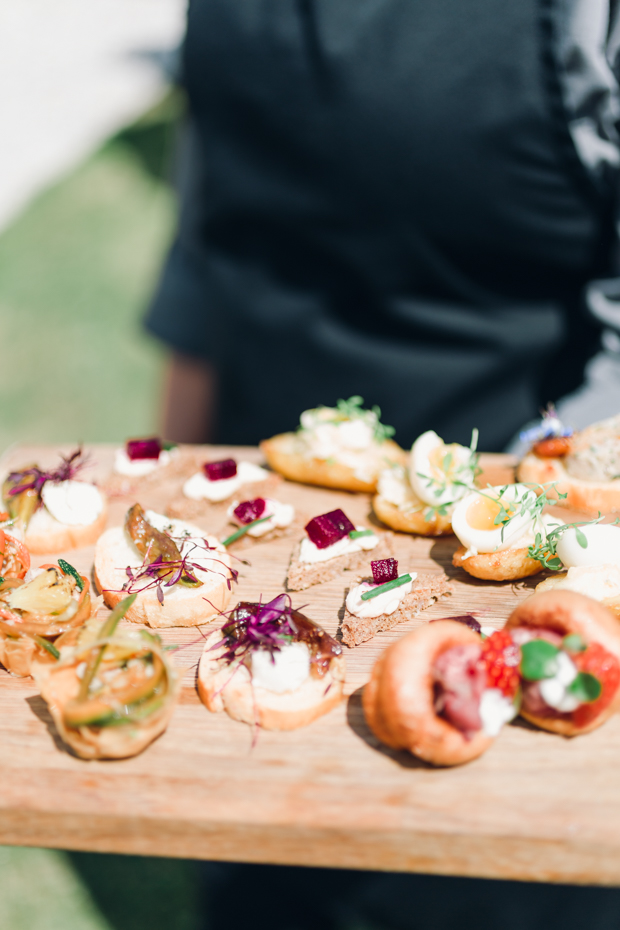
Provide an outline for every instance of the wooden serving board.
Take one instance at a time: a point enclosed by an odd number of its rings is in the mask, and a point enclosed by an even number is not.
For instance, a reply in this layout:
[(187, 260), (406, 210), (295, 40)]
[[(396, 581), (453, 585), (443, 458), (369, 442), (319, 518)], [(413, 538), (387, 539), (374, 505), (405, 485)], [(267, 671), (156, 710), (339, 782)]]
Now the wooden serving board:
[[(431, 618), (474, 612), (483, 623), (500, 627), (519, 600), (530, 594), (538, 578), (520, 584), (479, 582), (450, 567), (456, 539), (428, 540), (398, 534), (396, 546), (401, 569), (445, 569), (453, 582), (453, 594), (415, 620), (345, 653), (348, 670), (346, 699), (337, 710), (306, 728), (289, 733), (260, 732), (253, 746), (251, 728), (203, 708), (195, 690), (195, 669), (203, 646), (200, 630), (166, 630), (164, 641), (182, 646), (175, 654), (176, 665), (185, 670), (180, 701), (167, 732), (141, 755), (124, 761), (86, 762), (72, 756), (60, 743), (45, 705), (32, 682), (0, 672), (0, 843), (235, 861), (345, 867), (562, 882), (609, 884), (620, 883), (620, 719), (616, 717), (592, 734), (571, 741), (537, 731), (521, 721), (507, 727), (487, 754), (467, 766), (438, 771), (408, 755), (383, 748), (365, 726), (359, 694), (379, 653), (402, 634)], [(238, 597), (266, 600), (281, 592), (293, 541), (283, 539), (240, 550)], [(277, 496), (310, 516), (341, 506), (354, 521), (369, 521), (369, 497), (282, 483)], [(293, 602), (333, 634), (337, 633), (346, 583), (343, 579), (293, 595)], [(179, 490), (181, 475), (163, 481), (150, 480), (111, 501), (110, 524), (121, 523), (126, 508), (136, 500), (160, 510)], [(36, 461), (43, 465), (57, 460), (58, 448), (14, 447), (2, 459), (3, 472)], [(512, 461), (504, 456), (482, 456), (487, 476), (494, 484), (512, 480)], [(112, 447), (92, 447), (93, 476), (110, 477)], [(197, 449), (198, 457), (222, 458), (229, 454), (260, 462), (258, 450)], [(92, 571), (92, 548), (64, 553), (81, 571)]]

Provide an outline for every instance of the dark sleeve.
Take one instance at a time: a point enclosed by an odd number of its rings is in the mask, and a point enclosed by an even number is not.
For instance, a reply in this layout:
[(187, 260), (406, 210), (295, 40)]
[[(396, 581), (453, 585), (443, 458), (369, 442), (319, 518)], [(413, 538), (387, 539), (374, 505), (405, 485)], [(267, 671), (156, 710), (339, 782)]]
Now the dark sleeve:
[(204, 193), (204, 163), (197, 134), (189, 123), (185, 128), (180, 148), (178, 181), (180, 205), (180, 218), (176, 237), (164, 264), (156, 289), (144, 322), (147, 330), (167, 344), (170, 348), (191, 356), (206, 358), (212, 358), (213, 326), (209, 324), (212, 308), (208, 299), (205, 272), (206, 263), (200, 235), (200, 216)]

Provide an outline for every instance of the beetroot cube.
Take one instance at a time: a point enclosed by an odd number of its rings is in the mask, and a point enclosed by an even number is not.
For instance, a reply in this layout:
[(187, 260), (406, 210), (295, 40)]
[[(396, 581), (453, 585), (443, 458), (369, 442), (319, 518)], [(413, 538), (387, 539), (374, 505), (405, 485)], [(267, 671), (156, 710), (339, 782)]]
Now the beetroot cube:
[(260, 518), (264, 513), (266, 506), (265, 499), (258, 498), (253, 500), (243, 501), (233, 511), (234, 515), (241, 524), (246, 525)]
[(378, 585), (398, 579), (398, 563), (396, 559), (391, 558), (386, 559), (371, 561), (371, 566), (374, 583)]
[(204, 463), (203, 468), (204, 473), (209, 480), (214, 481), (235, 477), (237, 473), (237, 465), (235, 459), (227, 459), (217, 461)]
[(320, 549), (326, 548), (348, 535), (349, 532), (354, 531), (355, 527), (340, 508), (331, 512), (315, 517), (306, 525), (305, 529), (311, 541)]
[(149, 460), (158, 459), (162, 448), (161, 440), (155, 438), (136, 440), (129, 440), (126, 444), (126, 454), (130, 460)]

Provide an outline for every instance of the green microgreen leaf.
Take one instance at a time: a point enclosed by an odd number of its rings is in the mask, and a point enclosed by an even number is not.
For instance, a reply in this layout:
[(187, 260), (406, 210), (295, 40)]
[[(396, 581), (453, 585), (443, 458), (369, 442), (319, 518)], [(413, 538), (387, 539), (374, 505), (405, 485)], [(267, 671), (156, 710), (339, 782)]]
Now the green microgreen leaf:
[(0, 576), (0, 584), (4, 583), (5, 579), (4, 577)]
[(353, 540), (364, 537), (373, 536), (375, 535), (373, 530), (369, 529), (362, 530), (354, 530), (349, 532), (348, 537)]
[(84, 587), (84, 583), (78, 571), (69, 563), (64, 560), (59, 558), (57, 563), (65, 575), (71, 575), (75, 580), (79, 590), (82, 591)]
[(588, 545), (587, 539), (585, 535), (579, 527), (575, 527), (575, 533), (577, 541), (581, 548), (586, 549)]
[(563, 648), (570, 652), (575, 653), (583, 652), (587, 649), (587, 645), (582, 636), (577, 633), (573, 633), (564, 637), (563, 642)]
[(243, 526), (224, 540), (222, 542), (223, 547), (227, 547), (245, 534), (253, 527), (267, 520), (271, 519), (272, 514), (268, 516), (259, 518)]
[(49, 653), (56, 659), (60, 659), (60, 654), (59, 650), (55, 646), (55, 645), (43, 637), (35, 633), (34, 638), (35, 642)]
[[(574, 528), (578, 544), (585, 549), (588, 544), (586, 535), (578, 528), (600, 523), (604, 518), (599, 511), (598, 517), (590, 521), (583, 521), (560, 525), (549, 531), (544, 539), (541, 534), (537, 534), (534, 546), (528, 547), (528, 556), (541, 562), (545, 568), (557, 571), (562, 569), (563, 565), (557, 553), (557, 544), (567, 530)], [(544, 494), (545, 503), (555, 503)], [(561, 498), (566, 497), (565, 493), (557, 495)], [(551, 489), (556, 487), (552, 484)]]
[(526, 680), (535, 681), (552, 677), (557, 672), (557, 657), (560, 650), (552, 644), (543, 639), (535, 639), (521, 645), (521, 663), (520, 667), (521, 673)]
[(590, 703), (597, 700), (600, 696), (602, 692), (602, 686), (598, 678), (589, 673), (583, 672), (579, 672), (573, 682), (568, 686), (567, 691), (582, 703)]
[(411, 574), (406, 574), (382, 585), (380, 585), (365, 592), (361, 596), (361, 600), (367, 600), (378, 596), (383, 593), (395, 588), (399, 587), (412, 581)]
[(160, 444), (162, 445), (162, 449), (166, 451), (171, 451), (177, 448), (178, 444), (171, 442), (164, 441)]

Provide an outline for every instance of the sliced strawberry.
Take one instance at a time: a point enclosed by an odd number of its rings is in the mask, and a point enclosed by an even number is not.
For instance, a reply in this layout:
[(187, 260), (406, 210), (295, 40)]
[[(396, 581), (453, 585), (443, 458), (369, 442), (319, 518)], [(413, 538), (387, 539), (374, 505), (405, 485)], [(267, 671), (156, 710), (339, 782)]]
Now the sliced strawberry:
[(518, 691), (520, 680), (519, 669), (520, 659), (520, 651), (518, 646), (514, 643), (510, 634), (506, 631), (497, 631), (487, 638), (482, 644), (481, 659), (485, 664), (487, 677), (487, 688), (497, 688), (507, 697), (512, 699)]
[(581, 727), (586, 726), (608, 707), (615, 696), (620, 682), (620, 664), (617, 658), (598, 643), (593, 643), (583, 652), (571, 656), (580, 672), (586, 672), (598, 679), (602, 687), (602, 694), (596, 701), (582, 704), (572, 715), (575, 725)]

